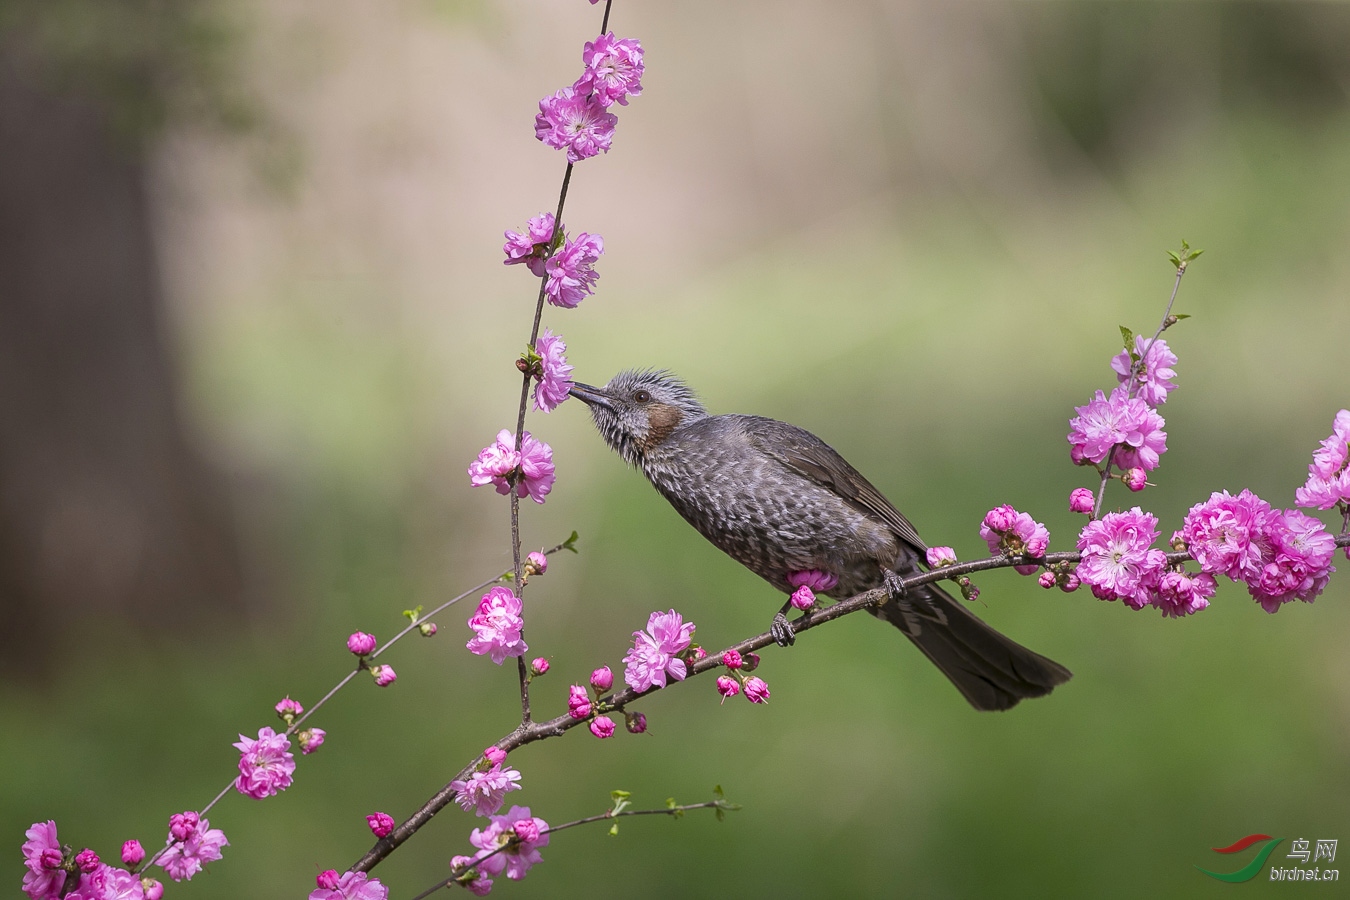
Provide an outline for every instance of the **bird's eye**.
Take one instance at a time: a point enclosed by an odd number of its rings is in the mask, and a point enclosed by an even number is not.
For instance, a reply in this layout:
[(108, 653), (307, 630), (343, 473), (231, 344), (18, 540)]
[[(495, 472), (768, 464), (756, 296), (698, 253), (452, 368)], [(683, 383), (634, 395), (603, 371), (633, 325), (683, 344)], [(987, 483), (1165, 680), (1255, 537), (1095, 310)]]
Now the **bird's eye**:
[(633, 401), (637, 403), (644, 404), (650, 402), (652, 399), (651, 393), (644, 389), (635, 390), (632, 396)]

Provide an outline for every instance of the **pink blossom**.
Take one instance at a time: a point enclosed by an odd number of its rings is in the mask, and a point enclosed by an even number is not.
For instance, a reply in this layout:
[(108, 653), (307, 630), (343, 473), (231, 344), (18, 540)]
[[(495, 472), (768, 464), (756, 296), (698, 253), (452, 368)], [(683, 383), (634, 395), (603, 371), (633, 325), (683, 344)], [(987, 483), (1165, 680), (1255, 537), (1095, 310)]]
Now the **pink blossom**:
[(164, 889), (163, 884), (159, 881), (155, 879), (142, 876), (141, 883), (144, 893), (144, 900), (162, 900)]
[(615, 729), (615, 723), (607, 716), (602, 715), (594, 717), (589, 725), (589, 729), (594, 736), (601, 739), (609, 738), (613, 736)]
[(610, 32), (585, 45), (583, 53), (584, 73), (573, 87), (578, 95), (593, 91), (600, 105), (607, 108), (614, 103), (627, 106), (627, 97), (640, 95), (642, 90), (640, 80), (644, 72), (643, 51), (639, 41), (635, 39), (618, 39)]
[(1133, 492), (1138, 492), (1143, 490), (1147, 483), (1145, 470), (1137, 466), (1128, 470), (1123, 476), (1126, 486)]
[(626, 728), (630, 733), (637, 734), (645, 733), (647, 730), (647, 718), (643, 713), (637, 712), (625, 712), (625, 724)]
[[(1176, 387), (1170, 380), (1177, 374), (1171, 367), (1179, 360), (1161, 337), (1154, 340), (1142, 335), (1135, 335), (1135, 352), (1143, 362), (1135, 385), (1134, 396), (1139, 397), (1151, 407), (1156, 407), (1166, 402), (1169, 392)], [(1111, 360), (1111, 368), (1117, 373), (1118, 381), (1125, 385), (1129, 380), (1133, 362), (1128, 351), (1123, 351)], [(1145, 356), (1145, 346), (1149, 350)]]
[(322, 871), (316, 878), (316, 883), (319, 888), (330, 889), (336, 888), (339, 881), (339, 875), (336, 870), (330, 869)]
[(28, 840), (21, 846), (27, 870), (22, 879), (22, 888), (32, 900), (55, 900), (65, 883), (66, 873), (60, 868), (64, 861), (64, 854), (58, 839), (56, 826), (53, 819), (45, 822), (33, 823), (25, 833)]
[(734, 677), (723, 675), (716, 678), (716, 686), (717, 692), (723, 697), (723, 704), (727, 698), (736, 696), (741, 690), (739, 682)]
[[(505, 816), (491, 816), (491, 823), (487, 828), (474, 830), (470, 836), (470, 842), (480, 850), (478, 868), (490, 876), (500, 875), (504, 869), (508, 879), (517, 880), (523, 879), (530, 868), (543, 860), (538, 849), (549, 844), (548, 825), (543, 819), (531, 816), (529, 807), (513, 806)], [(492, 856), (487, 855), (508, 844), (517, 834), (515, 824), (525, 818), (533, 818), (533, 824), (540, 832), (536, 841), (520, 841), (502, 852)]]
[(770, 697), (770, 692), (765, 682), (756, 676), (751, 676), (745, 680), (744, 689), (746, 698), (752, 703), (759, 704), (766, 703)]
[(546, 262), (548, 278), (545, 286), (546, 298), (553, 305), (565, 308), (576, 308), (584, 298), (593, 294), (598, 275), (593, 266), (605, 250), (601, 236), (582, 232), (574, 239), (567, 240), (563, 247)]
[(357, 631), (348, 637), (347, 644), (349, 651), (358, 656), (364, 656), (373, 652), (376, 646), (376, 638), (372, 635)]
[(741, 654), (737, 651), (732, 649), (724, 652), (722, 656), (722, 663), (729, 669), (733, 670), (742, 668), (743, 660)]
[(508, 265), (524, 263), (534, 275), (541, 277), (545, 275), (544, 263), (554, 236), (554, 215), (548, 212), (544, 212), (530, 219), (524, 234), (508, 230), (504, 234), (507, 240), (503, 248), (506, 258), (503, 264)]
[(826, 593), (838, 585), (838, 577), (832, 573), (813, 569), (808, 570), (790, 572), (787, 579), (790, 586), (797, 587), (807, 587), (814, 591)]
[(548, 565), (548, 561), (547, 557), (544, 553), (536, 551), (531, 551), (527, 556), (527, 568), (533, 568), (532, 574), (542, 575), (546, 572)]
[(366, 816), (367, 825), (377, 838), (383, 838), (393, 831), (396, 824), (392, 817), (385, 813), (381, 812), (376, 812)]
[(594, 670), (590, 677), (590, 684), (598, 693), (603, 693), (609, 690), (613, 684), (613, 673), (607, 665)]
[(175, 881), (189, 880), (202, 869), (204, 864), (221, 859), (221, 848), (230, 844), (221, 830), (210, 828), (208, 819), (199, 819), (196, 825), (184, 839), (171, 834), (174, 840), (171, 846), (160, 855), (157, 864), (164, 868), (169, 877)]
[[(1019, 512), (1009, 505), (1005, 504), (990, 511), (986, 516), (980, 528), (980, 537), (987, 541), (991, 553), (1000, 553), (1012, 556), (1024, 555), (1034, 558), (1043, 557), (1049, 545), (1049, 534), (1045, 526), (1037, 522), (1028, 514)], [(1039, 567), (1035, 565), (1020, 565), (1013, 568), (1020, 574), (1027, 575), (1035, 573)]]
[(1262, 557), (1263, 546), (1260, 539), (1270, 518), (1275, 514), (1269, 504), (1245, 488), (1236, 498), (1226, 491), (1213, 493), (1209, 500), (1192, 507), (1185, 518), (1181, 532), (1190, 553), (1201, 565), (1203, 571), (1210, 574), (1225, 574), (1234, 581), (1258, 581), (1265, 561)]
[(584, 719), (589, 717), (592, 711), (592, 703), (585, 688), (580, 685), (570, 685), (569, 690), (568, 708), (570, 717), (577, 719)]
[(1335, 568), (1331, 565), (1336, 549), (1334, 537), (1328, 533), (1321, 521), (1291, 508), (1282, 513), (1276, 512), (1265, 520), (1262, 538), (1264, 564), (1256, 577), (1247, 579), (1249, 591), (1267, 612), (1274, 613), (1285, 603), (1296, 599), (1310, 602), (1324, 590)]
[(816, 604), (816, 598), (810, 587), (806, 585), (802, 585), (793, 592), (790, 597), (790, 602), (793, 607), (799, 610), (807, 610)]
[(1048, 570), (1041, 573), (1038, 579), (1040, 586), (1046, 589), (1051, 589), (1057, 584), (1057, 577), (1055, 573)]
[(490, 765), (498, 765), (504, 762), (507, 757), (507, 752), (494, 745), (485, 748), (483, 755)]
[(606, 105), (597, 94), (579, 92), (573, 87), (569, 86), (541, 99), (535, 121), (536, 138), (548, 146), (557, 149), (566, 149), (569, 162), (575, 163), (610, 149), (617, 120), (615, 115), (606, 111)]
[(523, 604), (510, 588), (497, 585), (481, 598), (479, 606), (467, 624), (476, 633), (465, 645), (475, 655), (489, 655), (493, 662), (500, 665), (509, 657), (520, 657), (529, 649), (522, 636), (523, 626)]
[(1341, 409), (1334, 418), (1332, 434), (1321, 442), (1319, 449), (1314, 452), (1306, 484), (1295, 492), (1298, 506), (1322, 509), (1329, 509), (1338, 504), (1350, 503), (1350, 443), (1350, 410)]
[(499, 494), (508, 494), (511, 489), (509, 476), (520, 466), (521, 456), (514, 448), (514, 437), (512, 433), (504, 429), (499, 432), (494, 443), (481, 450), (474, 462), (468, 468), (472, 487), (478, 487), (493, 484)]
[(184, 841), (196, 833), (200, 825), (200, 818), (198, 813), (194, 811), (187, 811), (182, 813), (172, 814), (169, 821), (169, 829), (170, 837), (179, 841)]
[(1079, 414), (1070, 421), (1069, 439), (1075, 461), (1085, 460), (1101, 465), (1113, 448), (1117, 448), (1113, 461), (1122, 468), (1142, 467), (1146, 472), (1156, 468), (1161, 454), (1166, 451), (1166, 434), (1163, 430), (1164, 419), (1140, 398), (1129, 398), (1122, 387), (1117, 387), (1108, 398), (1099, 390), (1089, 404), (1074, 409)]
[(275, 709), (279, 717), (283, 719), (299, 717), (304, 711), (302, 705), (287, 696), (281, 701), (277, 703)]
[(500, 763), (494, 763), (485, 771), (474, 771), (467, 780), (456, 780), (451, 782), (451, 787), (458, 792), (456, 800), (466, 812), (472, 808), (480, 817), (495, 814), (503, 805), (505, 796), (511, 791), (520, 790), (521, 773), (513, 768), (503, 768)]
[(1153, 601), (1159, 579), (1166, 565), (1166, 554), (1149, 548), (1158, 536), (1156, 517), (1135, 507), (1128, 512), (1108, 513), (1102, 519), (1089, 522), (1080, 533), (1077, 546), (1083, 557), (1075, 573), (1090, 586), (1094, 595), (1103, 600), (1120, 599), (1133, 608), (1141, 609)]
[(139, 865), (145, 858), (145, 850), (137, 839), (132, 839), (124, 842), (121, 853), (121, 858), (125, 865), (132, 867)]
[(938, 547), (930, 547), (926, 552), (926, 560), (928, 565), (933, 568), (943, 567), (955, 564), (957, 561), (957, 557), (953, 548), (944, 546)]
[[(451, 858), (452, 873), (457, 873), (455, 877), (456, 883), (460, 884), (476, 896), (486, 896), (491, 890), (494, 881), (485, 875), (481, 870), (475, 868), (476, 858), (462, 855), (458, 855)], [(467, 881), (462, 880), (462, 876), (467, 875), (471, 870), (475, 877)]]
[(301, 731), (296, 735), (299, 742), (302, 754), (307, 755), (319, 749), (324, 743), (326, 736), (326, 731), (319, 728), (309, 728)]
[[(349, 872), (341, 875), (331, 887), (326, 887), (322, 884), (308, 895), (309, 900), (388, 900), (388, 889), (380, 883), (378, 879), (372, 878), (365, 872)], [(319, 877), (328, 882), (326, 871)]]
[(81, 872), (90, 873), (94, 871), (100, 867), (101, 861), (96, 852), (89, 848), (85, 848), (75, 855), (75, 862)]
[(534, 394), (534, 408), (546, 413), (550, 412), (568, 398), (572, 382), (570, 375), (574, 367), (567, 364), (565, 356), (566, 343), (546, 327), (535, 343), (535, 353), (541, 357), (539, 375)]
[(1076, 591), (1081, 585), (1081, 580), (1076, 573), (1071, 572), (1065, 576), (1060, 582), (1061, 590), (1066, 593), (1070, 593)]
[(393, 683), (397, 680), (397, 675), (392, 666), (386, 664), (372, 667), (371, 671), (375, 684), (380, 687), (386, 687)]
[(66, 895), (67, 900), (144, 900), (146, 895), (139, 878), (128, 871), (98, 863), (84, 870), (74, 891)]
[(1195, 574), (1184, 572), (1167, 572), (1159, 579), (1157, 595), (1155, 603), (1165, 617), (1180, 617), (1197, 612), (1209, 606), (1209, 598), (1213, 596), (1216, 590), (1216, 582), (1212, 575), (1203, 572)]
[(542, 504), (546, 495), (550, 492), (556, 477), (551, 448), (548, 444), (537, 440), (528, 432), (524, 432), (521, 454), (521, 479), (516, 491), (520, 497), (529, 496), (537, 503)]
[(538, 842), (540, 834), (539, 822), (532, 818), (523, 818), (517, 820), (514, 825), (513, 829), (520, 840), (527, 842)]
[(550, 664), (547, 658), (539, 657), (531, 661), (531, 673), (536, 676), (541, 676), (547, 673), (550, 668)]
[(672, 609), (668, 613), (652, 612), (646, 630), (633, 632), (634, 644), (624, 659), (626, 666), (624, 677), (627, 685), (637, 691), (666, 686), (667, 676), (682, 681), (687, 673), (684, 661), (675, 656), (690, 646), (695, 628), (694, 623), (684, 623), (682, 617)]
[(1095, 497), (1092, 491), (1086, 488), (1079, 487), (1071, 491), (1069, 506), (1071, 512), (1086, 514), (1092, 514), (1095, 504)]
[(256, 799), (270, 797), (289, 787), (295, 767), (293, 756), (289, 751), (291, 742), (283, 735), (275, 733), (270, 727), (264, 727), (259, 731), (257, 739), (250, 739), (241, 734), (240, 741), (232, 745), (242, 752), (238, 765), (240, 774), (235, 781), (236, 791)]

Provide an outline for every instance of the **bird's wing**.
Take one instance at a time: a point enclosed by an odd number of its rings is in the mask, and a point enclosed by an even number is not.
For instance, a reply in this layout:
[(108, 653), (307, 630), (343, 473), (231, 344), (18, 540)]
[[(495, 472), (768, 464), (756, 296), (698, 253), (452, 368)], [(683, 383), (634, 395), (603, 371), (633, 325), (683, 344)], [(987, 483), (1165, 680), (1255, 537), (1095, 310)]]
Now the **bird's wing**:
[(744, 420), (749, 441), (760, 451), (776, 459), (793, 471), (816, 482), (842, 498), (856, 509), (885, 523), (899, 538), (913, 547), (922, 556), (927, 547), (910, 521), (864, 477), (826, 443), (804, 429), (774, 420), (747, 416)]

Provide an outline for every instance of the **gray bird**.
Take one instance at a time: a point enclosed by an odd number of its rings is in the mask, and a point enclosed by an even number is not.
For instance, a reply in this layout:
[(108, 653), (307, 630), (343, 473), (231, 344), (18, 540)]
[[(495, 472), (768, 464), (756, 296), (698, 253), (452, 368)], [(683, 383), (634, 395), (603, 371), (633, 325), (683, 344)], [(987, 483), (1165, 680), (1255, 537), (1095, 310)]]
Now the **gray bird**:
[[(791, 593), (790, 573), (817, 570), (837, 576), (837, 586), (822, 593), (839, 600), (883, 585), (891, 590), (890, 600), (870, 612), (896, 626), (942, 671), (977, 710), (1005, 710), (1025, 698), (1043, 696), (1072, 676), (1066, 668), (1021, 646), (983, 622), (935, 584), (899, 591), (898, 582), (924, 568), (926, 546), (911, 523), (870, 483), (826, 443), (802, 428), (763, 417), (744, 415), (709, 415), (688, 386), (666, 371), (621, 371), (604, 388), (575, 383), (570, 394), (585, 402), (604, 441), (628, 463), (639, 468), (676, 510), (713, 544), (785, 593)], [(794, 640), (786, 603), (773, 619), (772, 635), (781, 646)]]

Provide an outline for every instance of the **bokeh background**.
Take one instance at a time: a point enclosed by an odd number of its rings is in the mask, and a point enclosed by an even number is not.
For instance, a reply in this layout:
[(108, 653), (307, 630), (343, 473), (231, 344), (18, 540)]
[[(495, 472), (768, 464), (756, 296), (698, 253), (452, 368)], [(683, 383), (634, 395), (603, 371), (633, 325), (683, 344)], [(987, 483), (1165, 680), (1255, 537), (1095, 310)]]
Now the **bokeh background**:
[[(283, 693), (310, 704), (348, 667), (343, 637), (356, 628), (390, 636), (406, 607), (435, 604), (509, 565), (507, 504), (468, 485), (464, 467), (499, 428), (511, 425), (535, 283), (500, 261), (501, 232), (554, 205), (564, 160), (531, 137), (536, 100), (572, 80), (601, 11), (579, 0), (5, 0), (0, 6), (0, 817), (15, 892), (23, 828), (54, 817), (64, 839), (112, 858), (126, 837), (157, 843), (170, 812), (199, 807), (232, 777), (235, 733), (255, 733)], [(905, 510), (929, 540), (975, 556), (982, 513), (1004, 501), (1034, 513), (1066, 549), (1080, 526), (1064, 499), (1085, 477), (1069, 463), (1064, 434), (1073, 406), (1111, 383), (1118, 324), (1153, 328), (1173, 280), (1163, 252), (1185, 238), (1208, 251), (1185, 278), (1176, 310), (1194, 316), (1170, 333), (1181, 385), (1166, 406), (1170, 450), (1146, 494), (1109, 496), (1157, 512), (1165, 535), (1211, 490), (1249, 488), (1286, 507), (1335, 411), (1350, 404), (1344, 363), (1350, 322), (1350, 7), (1339, 3), (616, 1), (612, 27), (647, 48), (646, 91), (621, 113), (613, 151), (576, 168), (566, 222), (606, 238), (598, 293), (575, 311), (546, 310), (584, 381), (636, 364), (669, 367), (690, 380), (711, 408), (787, 418), (824, 436)], [(646, 819), (559, 836), (524, 883), (498, 883), (501, 896), (988, 896), (1219, 896), (1234, 890), (1194, 871), (1239, 867), (1210, 850), (1250, 833), (1350, 841), (1350, 571), (1317, 602), (1267, 615), (1230, 583), (1202, 615), (1171, 622), (999, 572), (982, 577), (981, 616), (1077, 673), (1051, 698), (980, 716), (895, 631), (859, 615), (764, 656), (771, 704), (718, 703), (709, 682), (649, 699), (650, 734), (598, 743), (582, 731), (513, 755), (527, 789), (511, 796), (554, 823), (601, 811), (616, 787), (642, 805), (707, 800), (715, 783), (746, 808), (723, 821)], [(315, 720), (331, 735), (286, 793), (262, 803), (231, 795), (209, 817), (231, 837), (225, 858), (173, 897), (303, 897), (320, 869), (350, 865), (372, 843), (363, 816), (379, 808), (401, 819), (515, 720), (515, 672), (464, 652), (466, 608), (452, 610), (435, 638), (400, 645), (393, 688), (356, 683)], [(567, 683), (620, 656), (651, 610), (678, 607), (713, 648), (763, 630), (782, 598), (710, 547), (600, 444), (577, 403), (528, 425), (554, 447), (560, 478), (546, 505), (523, 510), (528, 547), (582, 537), (528, 592), (530, 652), (552, 658), (535, 709), (562, 712)], [(440, 880), (476, 820), (449, 809), (376, 872), (402, 898)]]

